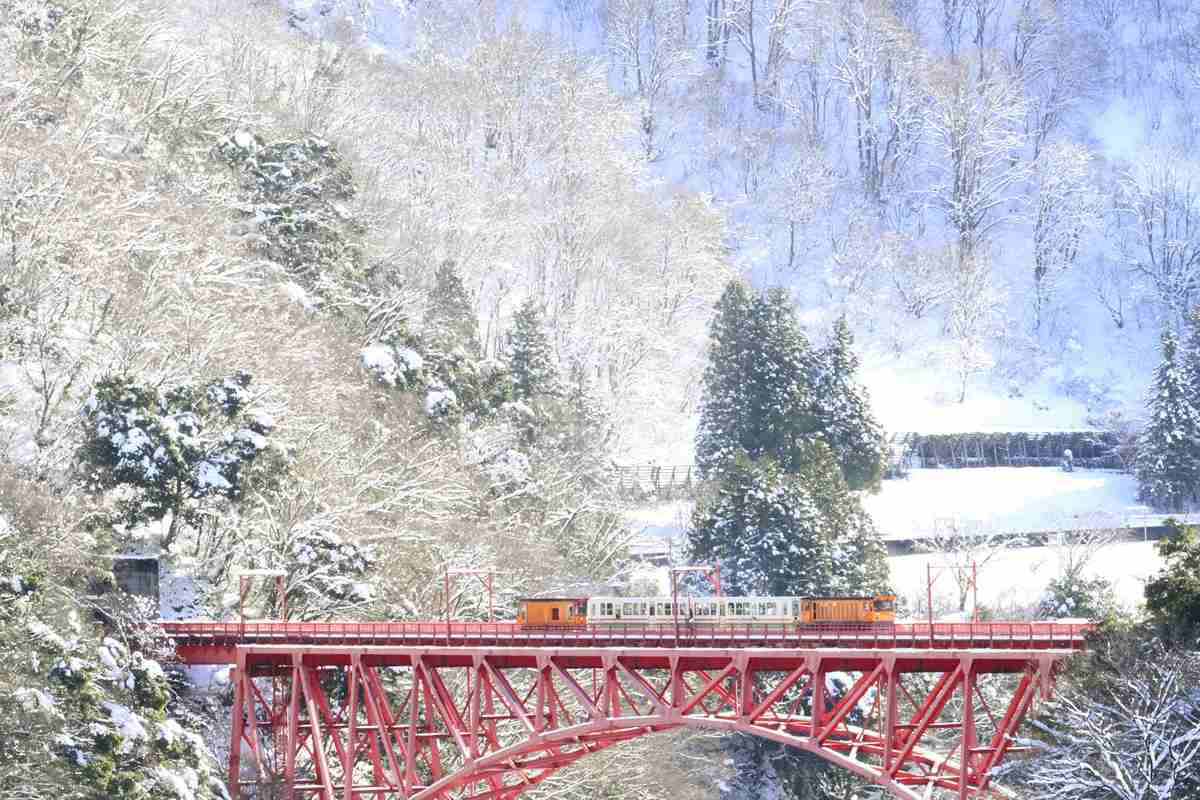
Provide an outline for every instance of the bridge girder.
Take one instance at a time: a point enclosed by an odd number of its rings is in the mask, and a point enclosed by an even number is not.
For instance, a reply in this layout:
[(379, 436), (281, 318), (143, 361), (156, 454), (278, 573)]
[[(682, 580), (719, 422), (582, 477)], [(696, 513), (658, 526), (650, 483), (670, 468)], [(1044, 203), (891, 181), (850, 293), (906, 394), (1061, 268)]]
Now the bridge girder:
[[(237, 649), (229, 782), (234, 800), (246, 784), (279, 784), (285, 797), (304, 800), (513, 798), (588, 754), (643, 736), (684, 726), (743, 732), (805, 750), (887, 788), (897, 799), (916, 800), (935, 787), (966, 799), (989, 791), (992, 770), (1013, 748), (1013, 737), (1038, 695), (1049, 695), (1056, 667), (1067, 651), (586, 648), (429, 648), (241, 645)], [(1004, 708), (993, 711), (980, 687), (989, 679), (1003, 686)]]

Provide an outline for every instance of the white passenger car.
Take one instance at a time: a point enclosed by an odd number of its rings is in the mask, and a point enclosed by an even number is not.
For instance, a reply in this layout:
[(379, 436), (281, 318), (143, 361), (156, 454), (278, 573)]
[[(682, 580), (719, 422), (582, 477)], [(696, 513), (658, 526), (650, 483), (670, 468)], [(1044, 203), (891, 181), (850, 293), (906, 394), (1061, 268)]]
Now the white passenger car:
[[(800, 597), (680, 597), (678, 615), (679, 622), (690, 621), (694, 624), (715, 623), (730, 624), (735, 622), (793, 624), (800, 618)], [(655, 597), (591, 597), (588, 601), (587, 614), (588, 622), (595, 624), (634, 622), (643, 623), (672, 623), (675, 618), (671, 598)]]

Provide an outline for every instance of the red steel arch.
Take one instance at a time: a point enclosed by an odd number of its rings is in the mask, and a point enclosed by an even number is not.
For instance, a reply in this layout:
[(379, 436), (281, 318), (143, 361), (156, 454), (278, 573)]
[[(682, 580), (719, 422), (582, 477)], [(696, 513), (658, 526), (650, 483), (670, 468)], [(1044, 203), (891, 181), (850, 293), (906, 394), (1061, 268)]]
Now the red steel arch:
[(308, 800), (513, 798), (586, 755), (630, 739), (683, 726), (739, 731), (804, 749), (887, 788), (895, 797), (916, 800), (935, 787), (968, 798), (989, 791), (992, 769), (1013, 751), (1014, 734), (1037, 697), (1049, 695), (1056, 666), (1071, 650), (736, 648), (553, 648), (251, 645), (237, 645), (229, 781), (234, 799), (248, 786), (279, 785), (284, 797)]

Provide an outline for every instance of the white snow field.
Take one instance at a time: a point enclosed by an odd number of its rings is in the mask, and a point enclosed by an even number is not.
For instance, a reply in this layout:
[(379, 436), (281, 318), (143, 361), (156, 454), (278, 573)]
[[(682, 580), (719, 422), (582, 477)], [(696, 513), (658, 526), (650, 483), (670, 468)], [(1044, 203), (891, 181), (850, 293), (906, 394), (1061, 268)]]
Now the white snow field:
[[(960, 531), (992, 534), (1013, 533), (1039, 533), (1108, 527), (1144, 528), (1161, 525), (1164, 515), (1151, 513), (1136, 500), (1136, 485), (1133, 476), (1114, 472), (1077, 470), (1068, 474), (1057, 468), (1002, 468), (912, 470), (907, 479), (884, 481), (881, 493), (865, 497), (865, 504), (886, 540), (918, 539), (931, 536), (937, 527), (951, 522)], [(980, 604), (1003, 608), (1035, 604), (1052, 578), (1058, 576), (1062, 552), (1057, 546), (1006, 548), (995, 555), (979, 570)], [(1102, 576), (1113, 582), (1118, 599), (1131, 609), (1142, 601), (1144, 582), (1163, 566), (1152, 541), (1129, 541), (1104, 546), (1092, 559), (1084, 574)], [(685, 551), (684, 533), (691, 510), (691, 502), (673, 501), (636, 508), (629, 516), (641, 536), (672, 540), (675, 553)], [(925, 603), (927, 564), (947, 564), (950, 557), (939, 552), (889, 557), (893, 586), (914, 608)], [(950, 604), (954, 591), (952, 577), (945, 572), (934, 583), (935, 607)], [(1200, 521), (1194, 514), (1185, 521)]]
[(1136, 501), (1137, 487), (1132, 475), (1100, 470), (1065, 472), (1055, 467), (1000, 467), (969, 469), (919, 469), (910, 471), (906, 479), (884, 481), (881, 493), (864, 497), (864, 503), (885, 539), (909, 539), (929, 536), (950, 521), (960, 531), (1028, 533), (1102, 527), (1136, 527), (1159, 522), (1147, 520), (1151, 510)]
[[(1052, 579), (1058, 576), (1062, 552), (1059, 548), (1051, 546), (1014, 548), (1000, 551), (978, 571), (979, 605), (1004, 610), (1035, 605)], [(1163, 567), (1153, 541), (1116, 543), (1101, 547), (1084, 570), (1085, 577), (1101, 576), (1112, 582), (1116, 598), (1128, 610), (1133, 610), (1144, 600), (1144, 583)], [(893, 587), (899, 596), (907, 600), (909, 609), (924, 608), (926, 602), (927, 566), (947, 564), (947, 555), (939, 553), (890, 556), (888, 560)], [(933, 577), (934, 610), (951, 606), (956, 600), (956, 588), (951, 574), (944, 570)]]

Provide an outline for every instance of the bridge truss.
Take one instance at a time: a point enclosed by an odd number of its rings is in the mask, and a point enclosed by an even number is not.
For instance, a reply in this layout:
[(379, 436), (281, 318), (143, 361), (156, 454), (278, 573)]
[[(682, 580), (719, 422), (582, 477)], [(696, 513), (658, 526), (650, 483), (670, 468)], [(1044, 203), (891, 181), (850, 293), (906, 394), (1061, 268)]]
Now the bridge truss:
[(811, 752), (887, 788), (895, 797), (916, 800), (947, 792), (964, 799), (987, 792), (992, 769), (1014, 750), (1014, 734), (1038, 696), (1049, 696), (1056, 665), (1070, 650), (1019, 649), (708, 647), (509, 647), (237, 644), (229, 783), (233, 798), (282, 797), (298, 800), (435, 799), (508, 800), (587, 755), (641, 736), (686, 726), (747, 733)]

